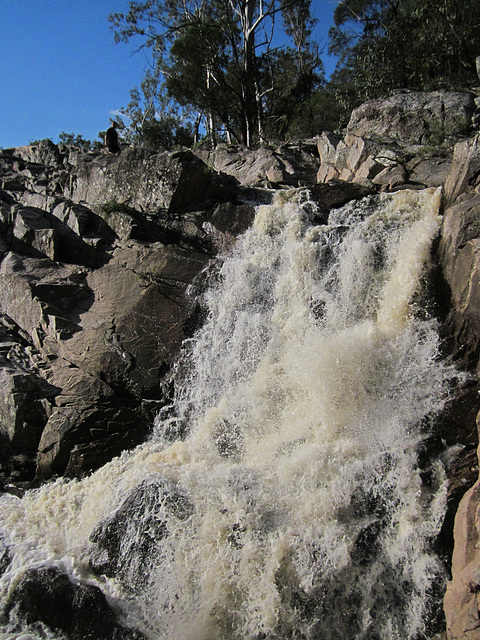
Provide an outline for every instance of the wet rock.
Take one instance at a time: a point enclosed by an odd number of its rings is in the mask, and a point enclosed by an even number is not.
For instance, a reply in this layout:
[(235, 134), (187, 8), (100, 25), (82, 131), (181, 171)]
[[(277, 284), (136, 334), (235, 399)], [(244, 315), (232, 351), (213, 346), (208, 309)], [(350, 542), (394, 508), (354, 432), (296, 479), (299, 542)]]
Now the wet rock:
[(2, 576), (11, 564), (11, 556), (9, 548), (5, 544), (2, 538), (0, 538), (0, 577)]
[(163, 556), (162, 547), (164, 539), (169, 536), (169, 518), (174, 518), (181, 521), (188, 519), (193, 514), (193, 507), (186, 496), (179, 492), (173, 483), (156, 476), (152, 476), (143, 482), (126, 497), (115, 512), (95, 528), (90, 537), (93, 546), (90, 553), (90, 566), (94, 572), (111, 577), (117, 577), (128, 589), (137, 592), (147, 587), (153, 564)]
[(354, 183), (332, 178), (328, 183), (318, 184), (311, 188), (312, 199), (318, 207), (320, 216), (322, 222), (326, 222), (330, 210), (334, 208), (338, 208), (353, 200), (362, 198), (375, 192), (376, 190), (372, 184), (358, 182)]
[(231, 203), (219, 203), (213, 211), (210, 220), (204, 222), (203, 229), (210, 238), (219, 252), (223, 252), (229, 249), (234, 243), (237, 236), (245, 232), (252, 223), (255, 216), (255, 207), (251, 204), (246, 204), (235, 205)]
[(6, 614), (13, 629), (24, 630), (26, 625), (34, 625), (40, 622), (47, 626), (53, 631), (59, 631), (66, 634), (72, 640), (84, 640), (89, 637), (98, 640), (141, 640), (142, 636), (138, 631), (120, 626), (102, 591), (94, 585), (72, 583), (68, 576), (55, 567), (42, 567), (26, 571), (10, 596), (6, 605)]
[(380, 521), (374, 521), (365, 526), (359, 533), (353, 545), (351, 555), (353, 562), (361, 566), (366, 566), (375, 559), (378, 559), (380, 547), (380, 542), (379, 537), (385, 525)]

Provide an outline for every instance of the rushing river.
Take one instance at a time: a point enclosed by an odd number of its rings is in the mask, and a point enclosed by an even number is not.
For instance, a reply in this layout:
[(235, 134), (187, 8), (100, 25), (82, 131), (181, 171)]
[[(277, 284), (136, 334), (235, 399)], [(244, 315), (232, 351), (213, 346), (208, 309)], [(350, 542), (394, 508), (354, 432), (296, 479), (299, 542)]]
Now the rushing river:
[[(259, 206), (254, 224), (224, 259), (204, 301), (209, 314), (203, 328), (187, 345), (178, 366), (175, 404), (157, 420), (151, 441), (115, 460), (82, 481), (56, 481), (19, 499), (3, 495), (0, 506), (0, 529), (13, 561), (0, 581), (0, 595), (5, 602), (25, 568), (53, 564), (68, 573), (73, 581), (99, 584), (113, 605), (123, 610), (123, 623), (139, 628), (148, 638), (166, 640), (405, 640), (429, 637), (426, 625), (442, 591), (444, 568), (431, 548), (445, 514), (446, 484), (441, 459), (419, 464), (418, 453), (444, 403), (452, 371), (440, 361), (437, 328), (425, 307), (422, 280), (439, 223), (439, 190), (374, 196), (331, 212), (328, 225), (315, 224), (315, 208), (301, 191), (280, 194), (273, 205)], [(91, 569), (99, 523), (113, 517), (134, 494), (136, 515), (124, 525), (117, 578), (98, 575)], [(15, 638), (5, 625), (3, 638)]]

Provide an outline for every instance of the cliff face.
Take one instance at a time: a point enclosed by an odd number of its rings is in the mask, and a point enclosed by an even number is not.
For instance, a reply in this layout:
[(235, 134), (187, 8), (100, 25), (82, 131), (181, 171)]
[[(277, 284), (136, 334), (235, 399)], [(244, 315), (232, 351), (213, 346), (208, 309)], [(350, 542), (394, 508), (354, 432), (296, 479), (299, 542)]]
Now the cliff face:
[(254, 209), (240, 202), (234, 180), (221, 178), (189, 152), (154, 154), (138, 149), (127, 150), (119, 159), (104, 155), (82, 156), (45, 143), (36, 148), (10, 149), (1, 153), (1, 258), (0, 273), (1, 369), (0, 432), (4, 481), (51, 477), (52, 473), (73, 475), (96, 468), (124, 449), (136, 445), (146, 437), (155, 414), (168, 396), (162, 385), (183, 339), (194, 330), (199, 312), (194, 296), (187, 296), (187, 290), (222, 245), (247, 226)]
[(319, 223), (327, 219), (330, 209), (373, 192), (444, 186), (444, 218), (440, 236), (435, 246), (430, 281), (434, 309), (441, 323), (446, 355), (471, 377), (455, 392), (438, 427), (440, 437), (459, 451), (451, 463), (449, 505), (444, 531), (445, 545), (451, 549), (453, 516), (463, 496), (457, 519), (453, 574), (445, 602), (449, 638), (480, 638), (477, 596), (478, 589), (478, 477), (476, 416), (480, 408), (478, 378), (480, 351), (480, 137), (471, 128), (476, 102), (471, 94), (403, 94), (359, 107), (343, 135), (324, 133), (313, 139), (271, 150), (254, 151), (230, 146), (207, 150), (156, 153), (145, 149), (126, 149), (119, 158), (48, 144), (0, 151), (0, 480), (12, 492), (54, 475), (76, 476), (89, 472), (147, 437), (155, 416), (170, 400), (170, 371), (183, 342), (201, 324), (203, 311), (199, 300), (217, 258), (253, 220), (255, 202), (268, 201), (274, 188), (306, 187), (318, 205)]

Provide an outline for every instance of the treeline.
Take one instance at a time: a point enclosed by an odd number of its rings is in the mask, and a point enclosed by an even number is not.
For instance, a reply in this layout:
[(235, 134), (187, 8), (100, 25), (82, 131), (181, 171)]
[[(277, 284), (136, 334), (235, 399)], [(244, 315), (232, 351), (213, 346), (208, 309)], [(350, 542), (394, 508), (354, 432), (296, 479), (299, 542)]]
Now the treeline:
[(179, 145), (190, 145), (205, 138), (212, 143), (220, 141), (251, 146), (313, 136), (324, 130), (334, 131), (345, 126), (353, 108), (369, 99), (385, 96), (399, 89), (429, 90), (444, 89), (467, 89), (479, 83), (475, 62), (480, 53), (480, 3), (476, 0), (341, 0), (335, 9), (334, 24), (329, 33), (329, 52), (339, 60), (335, 72), (327, 80), (318, 44), (312, 36), (316, 22), (312, 15), (312, 0), (148, 0), (129, 2), (129, 12), (109, 15), (116, 41), (132, 44), (146, 53), (150, 64), (139, 86), (130, 91), (131, 100), (118, 118), (124, 140), (131, 144), (170, 148)]
[[(476, 59), (480, 54), (480, 3), (476, 0), (346, 0), (338, 4), (334, 14), (335, 26), (330, 29), (330, 52), (338, 56), (339, 63), (328, 87), (348, 110), (370, 99), (385, 96), (393, 91), (406, 88), (431, 91), (441, 89), (451, 90), (471, 88), (479, 83), (476, 67)], [(342, 113), (339, 122), (346, 116)]]

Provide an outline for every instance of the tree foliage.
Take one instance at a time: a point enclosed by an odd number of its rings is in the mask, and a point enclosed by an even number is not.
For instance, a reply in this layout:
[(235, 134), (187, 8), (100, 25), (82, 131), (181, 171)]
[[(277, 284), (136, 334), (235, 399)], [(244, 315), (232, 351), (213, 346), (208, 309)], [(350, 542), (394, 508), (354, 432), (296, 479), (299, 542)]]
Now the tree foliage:
[[(78, 147), (84, 151), (88, 151), (92, 150), (96, 151), (100, 150), (104, 146), (100, 140), (94, 140), (94, 141), (83, 138), (83, 136), (79, 134), (71, 133), (61, 132), (58, 137), (58, 143), (72, 145)], [(98, 137), (103, 139), (100, 132)]]
[(464, 88), (478, 83), (475, 66), (475, 57), (480, 54), (480, 3), (476, 0), (343, 0), (337, 7), (334, 14), (335, 25), (330, 31), (330, 51), (339, 57), (343, 76), (334, 80), (345, 97), (353, 87), (356, 103), (384, 95), (396, 89), (407, 88), (426, 90)]
[(135, 42), (150, 54), (150, 65), (140, 86), (131, 91), (132, 102), (123, 110), (128, 126), (126, 133), (131, 142), (167, 146), (198, 141), (200, 128), (213, 143), (220, 139), (248, 145), (316, 135), (321, 131), (341, 128), (347, 123), (352, 109), (362, 102), (405, 88), (424, 90), (468, 88), (479, 83), (474, 60), (480, 53), (480, 3), (476, 0), (340, 0), (334, 12), (335, 25), (330, 29), (330, 52), (338, 58), (338, 67), (327, 83), (318, 47), (311, 37), (315, 23), (311, 15), (311, 0), (144, 0), (129, 2), (129, 12), (110, 15), (117, 42)]
[(188, 121), (180, 115), (171, 103), (158, 79), (158, 71), (154, 69), (149, 69), (142, 80), (140, 88), (135, 87), (130, 92), (130, 102), (126, 107), (122, 108), (116, 118), (122, 132), (122, 138), (127, 144), (136, 145), (140, 144), (149, 147), (170, 149), (176, 146), (190, 146), (194, 140), (192, 128)]
[[(220, 130), (228, 139), (251, 145), (270, 136), (283, 135), (290, 122), (300, 124), (298, 99), (310, 99), (313, 92), (323, 81), (323, 68), (315, 46), (309, 41), (313, 22), (310, 16), (310, 0), (150, 0), (146, 2), (129, 2), (129, 13), (110, 15), (117, 42), (138, 40), (140, 48), (146, 48), (151, 52), (152, 66), (147, 75), (157, 83), (158, 92), (173, 100), (197, 124), (202, 117), (209, 135), (213, 140)], [(161, 112), (158, 101), (155, 115), (149, 113), (148, 100), (144, 100), (141, 114), (136, 114), (136, 122), (145, 122)], [(280, 31), (290, 40), (291, 46), (274, 46)], [(282, 56), (287, 65), (281, 65)]]

